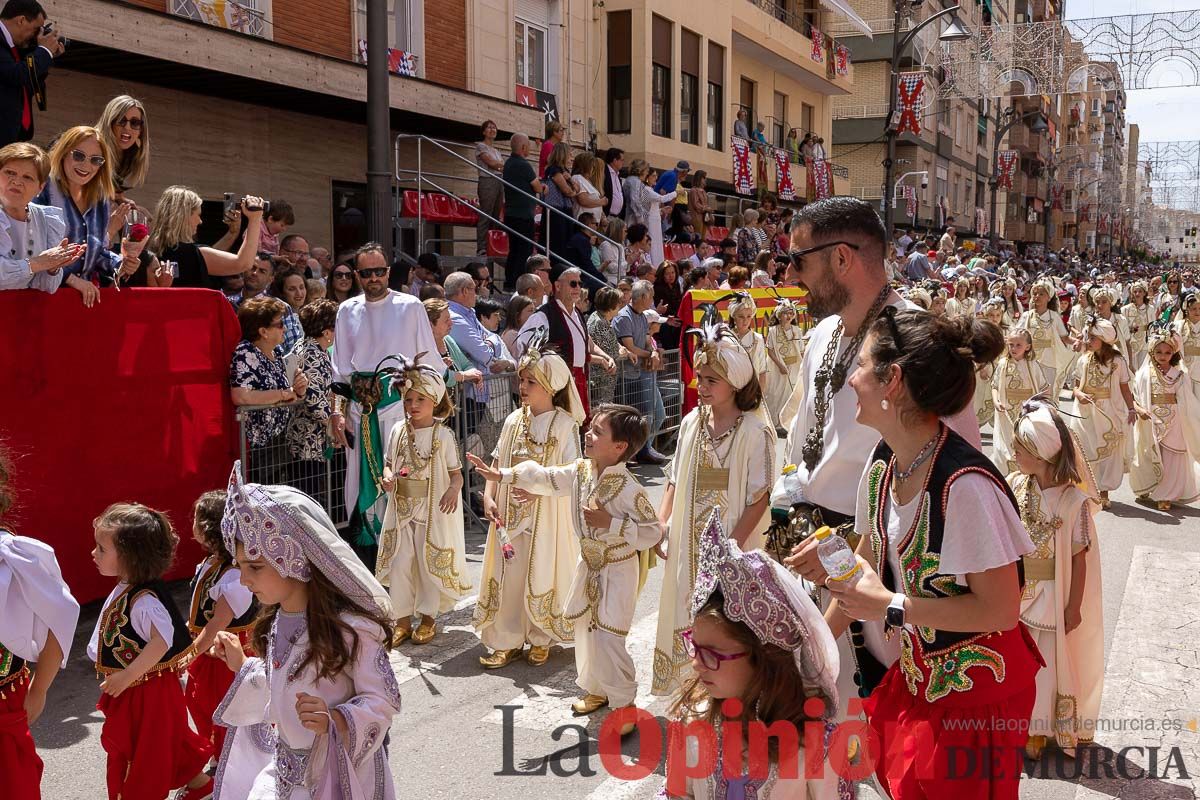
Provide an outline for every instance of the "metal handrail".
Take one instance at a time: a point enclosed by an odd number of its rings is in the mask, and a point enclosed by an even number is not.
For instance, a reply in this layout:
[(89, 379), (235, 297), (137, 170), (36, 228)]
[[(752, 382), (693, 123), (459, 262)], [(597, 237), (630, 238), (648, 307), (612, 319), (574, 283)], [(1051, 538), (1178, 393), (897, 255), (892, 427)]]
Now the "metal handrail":
[[(506, 181), (502, 176), (451, 150), (444, 142), (422, 134), (400, 133), (395, 138), (396, 181), (403, 181), (402, 174), (415, 174), (418, 193), (418, 229), (417, 238), (420, 242), (423, 234), (423, 202), (422, 183), (427, 184), (438, 192), (454, 199), (459, 199), (455, 194), (425, 177), (431, 175), (447, 179), (471, 182), (466, 177), (437, 173), (426, 173), (422, 168), (422, 143), (427, 142), (454, 158), (498, 181), (503, 185), (533, 200), (535, 204), (568, 220), (577, 228), (582, 227), (576, 218), (550, 205), (540, 198)], [(549, 244), (549, 226), (547, 225), (547, 240), (544, 248), (537, 242), (515, 231), (500, 220), (477, 207), (475, 211), (505, 230), (510, 236), (515, 235), (535, 247), (535, 252), (543, 249), (547, 257), (553, 259), (553, 254)], [(406, 140), (417, 140), (417, 166), (416, 170), (400, 167), (400, 142)], [(595, 235), (600, 239), (614, 245), (619, 249), (621, 262), (625, 260), (624, 242), (618, 242), (595, 230)], [(450, 142), (457, 146), (466, 146), (461, 143)]]

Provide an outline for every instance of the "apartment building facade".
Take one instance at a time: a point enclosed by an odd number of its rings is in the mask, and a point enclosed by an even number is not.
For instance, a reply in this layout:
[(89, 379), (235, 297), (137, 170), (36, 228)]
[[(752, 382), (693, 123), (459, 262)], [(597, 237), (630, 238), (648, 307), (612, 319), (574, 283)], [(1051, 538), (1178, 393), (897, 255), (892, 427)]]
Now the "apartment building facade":
[[(152, 209), (163, 187), (188, 184), (205, 199), (205, 220), (219, 219), (222, 192), (254, 193), (290, 201), (297, 213), (296, 229), (317, 246), (352, 248), (365, 238), (366, 74), (359, 43), (365, 39), (365, 0), (254, 0), (236, 5), (209, 0), (72, 0), (53, 9), (56, 22), (73, 43), (51, 72), (48, 84), (49, 108), (37, 117), (37, 139), (42, 145), (70, 125), (93, 123), (110, 97), (129, 93), (145, 103), (153, 155), (147, 183), (129, 194), (137, 202)], [(501, 36), (511, 44), (517, 4), (482, 0), (389, 0), (389, 45), (402, 52), (415, 77), (392, 75), (389, 85), (393, 133), (417, 133), (448, 140), (474, 142), (484, 119), (495, 120), (505, 140), (512, 131), (542, 136), (544, 113), (517, 102), (515, 51), (510, 47), (492, 57), (482, 43)], [(470, 164), (427, 149), (425, 168), (466, 178), (473, 174)], [(416, 145), (406, 142), (399, 154), (401, 166), (413, 165)], [(464, 181), (461, 194), (473, 193)]]
[[(935, 79), (924, 60), (947, 22), (943, 21), (924, 28), (900, 55), (898, 72), (926, 71), (925, 103), (920, 115), (921, 133), (906, 132), (898, 136), (893, 181), (908, 173), (927, 172), (926, 187), (916, 175), (903, 182), (916, 192), (916, 214), (908, 215), (905, 201), (899, 192), (894, 219), (897, 228), (938, 229), (953, 221), (961, 237), (986, 236), (991, 164), (995, 128), (995, 105), (987, 99), (937, 99)], [(943, 4), (930, 0), (911, 8), (911, 15), (894, 31), (894, 4), (886, 0), (852, 0), (855, 11), (867, 21), (875, 35), (870, 40), (835, 22), (829, 32), (842, 37), (855, 55), (855, 90), (852, 95), (833, 98), (833, 160), (849, 169), (849, 193), (877, 202), (884, 196), (886, 146), (882, 139), (887, 122), (892, 53), (896, 36), (904, 37), (915, 25), (943, 9)], [(964, 1), (957, 16), (968, 29), (976, 31), (995, 20), (1007, 21), (1010, 13), (1003, 2)]]
[[(837, 41), (822, 32), (832, 13), (812, 0), (607, 0), (596, 12), (589, 79), (597, 86), (587, 123), (598, 151), (617, 146), (626, 152), (626, 162), (641, 157), (660, 170), (671, 169), (681, 159), (708, 174), (710, 191), (731, 193), (732, 167), (731, 139), (739, 108), (747, 110), (750, 130), (761, 120), (769, 143), (782, 148), (790, 128), (823, 137), (830, 152), (832, 98), (849, 94), (856, 81), (852, 59), (842, 75), (836, 68)], [(806, 178), (802, 165), (792, 168), (792, 179), (802, 197)], [(774, 168), (768, 169), (768, 190), (776, 189)], [(835, 192), (846, 189), (839, 176), (835, 175)]]

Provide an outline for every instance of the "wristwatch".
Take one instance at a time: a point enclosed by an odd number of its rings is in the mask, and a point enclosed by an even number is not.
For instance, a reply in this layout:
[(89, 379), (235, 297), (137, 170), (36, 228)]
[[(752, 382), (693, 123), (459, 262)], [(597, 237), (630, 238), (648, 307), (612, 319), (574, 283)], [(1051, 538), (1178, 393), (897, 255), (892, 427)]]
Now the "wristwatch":
[(895, 593), (886, 610), (885, 617), (885, 632), (890, 634), (893, 629), (899, 629), (904, 627), (905, 623), (905, 615), (904, 602), (907, 596), (902, 593)]

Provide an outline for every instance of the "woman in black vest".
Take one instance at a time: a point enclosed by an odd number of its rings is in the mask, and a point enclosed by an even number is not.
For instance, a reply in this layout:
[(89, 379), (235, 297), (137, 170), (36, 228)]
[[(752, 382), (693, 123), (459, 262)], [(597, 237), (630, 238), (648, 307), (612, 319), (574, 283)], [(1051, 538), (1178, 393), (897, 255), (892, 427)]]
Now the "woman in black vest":
[(930, 797), (1017, 798), (1027, 726), (1035, 696), (1035, 675), (1043, 661), (1018, 614), (1022, 589), (1021, 556), (1034, 550), (1005, 479), (985, 456), (939, 421), (960, 411), (974, 396), (974, 365), (995, 359), (1004, 345), (1000, 332), (992, 323), (961, 317), (951, 319), (889, 308), (871, 327), (850, 383), (858, 398), (857, 420), (882, 433), (860, 485), (856, 522), (863, 575), (857, 582), (825, 581), (836, 598), (827, 617), (838, 636), (852, 619), (883, 620), (887, 639), (898, 647), (898, 658), (863, 705), (880, 742), (874, 767), (881, 784), (895, 800)]

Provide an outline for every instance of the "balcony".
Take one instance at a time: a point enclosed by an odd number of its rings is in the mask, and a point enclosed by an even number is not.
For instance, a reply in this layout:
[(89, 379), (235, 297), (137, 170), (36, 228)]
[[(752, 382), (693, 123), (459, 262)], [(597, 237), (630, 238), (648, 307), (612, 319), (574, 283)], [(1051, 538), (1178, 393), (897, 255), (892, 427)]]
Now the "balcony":
[[(735, 59), (739, 54), (766, 65), (815, 92), (826, 95), (845, 95), (851, 92), (853, 85), (853, 70), (849, 48), (822, 32), (819, 45), (822, 58), (820, 62), (813, 59), (814, 43), (812, 39), (813, 29), (805, 17), (786, 8), (783, 0), (749, 0), (743, 3), (732, 3), (732, 43)], [(836, 67), (838, 46), (846, 47), (847, 55), (846, 74), (838, 74)]]
[[(890, 61), (892, 56), (894, 29), (894, 17), (866, 20), (874, 37), (868, 39), (856, 25), (844, 19), (828, 20), (823, 32), (837, 39), (850, 47), (859, 63), (883, 60)], [(920, 63), (919, 56), (930, 51), (937, 41), (937, 24), (926, 27), (917, 34), (913, 43), (901, 53), (900, 66), (905, 69)], [(903, 19), (898, 30), (902, 36), (914, 27), (911, 19)], [(767, 0), (751, 0), (751, 2), (767, 2)]]

